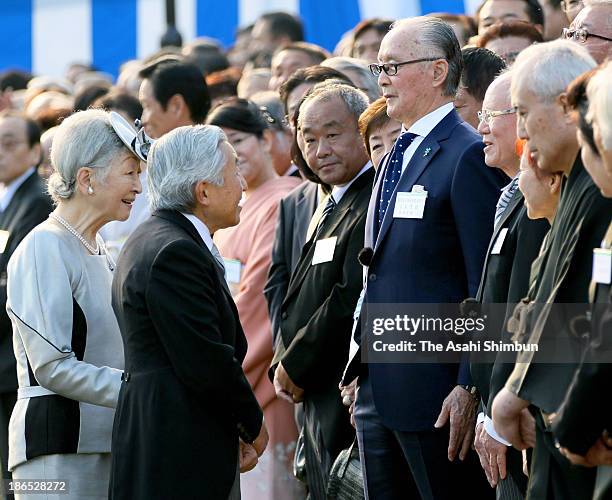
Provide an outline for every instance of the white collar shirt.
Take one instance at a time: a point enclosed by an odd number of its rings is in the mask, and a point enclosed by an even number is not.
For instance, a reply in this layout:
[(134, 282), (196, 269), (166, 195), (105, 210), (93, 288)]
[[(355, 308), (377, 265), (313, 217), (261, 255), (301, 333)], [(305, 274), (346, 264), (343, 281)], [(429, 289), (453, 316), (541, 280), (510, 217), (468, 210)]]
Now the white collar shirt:
[(33, 174), (35, 170), (35, 167), (30, 167), (29, 169), (16, 179), (7, 186), (0, 186), (0, 212), (4, 212), (10, 203), (12, 199), (16, 192), (29, 176)]

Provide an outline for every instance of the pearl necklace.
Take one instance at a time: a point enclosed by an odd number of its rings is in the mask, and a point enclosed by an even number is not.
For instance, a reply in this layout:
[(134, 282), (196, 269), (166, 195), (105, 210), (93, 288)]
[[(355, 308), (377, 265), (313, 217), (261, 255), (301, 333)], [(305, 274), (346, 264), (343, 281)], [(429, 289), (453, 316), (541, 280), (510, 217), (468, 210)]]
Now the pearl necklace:
[(80, 241), (91, 254), (95, 255), (99, 255), (100, 249), (98, 244), (94, 247), (79, 233), (77, 232), (75, 228), (68, 223), (68, 222), (58, 215), (52, 212), (48, 217), (52, 218), (58, 222), (63, 226)]

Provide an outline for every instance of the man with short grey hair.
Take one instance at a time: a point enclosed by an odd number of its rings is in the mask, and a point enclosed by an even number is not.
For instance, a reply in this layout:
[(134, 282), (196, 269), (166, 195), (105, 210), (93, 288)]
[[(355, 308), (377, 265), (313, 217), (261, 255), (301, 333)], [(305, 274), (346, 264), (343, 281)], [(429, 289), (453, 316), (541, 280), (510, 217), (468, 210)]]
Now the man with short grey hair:
[(518, 450), (535, 444), (527, 493), (527, 498), (575, 499), (592, 497), (595, 473), (593, 469), (571, 466), (557, 448), (551, 427), (578, 365), (584, 343), (583, 332), (574, 328), (574, 317), (587, 312), (593, 248), (600, 245), (609, 224), (612, 202), (603, 198), (582, 164), (573, 113), (568, 105), (566, 88), (574, 79), (595, 67), (595, 61), (583, 46), (562, 39), (529, 47), (519, 55), (513, 69), (511, 99), (517, 113), (517, 131), (537, 168), (548, 173), (562, 173), (565, 179), (557, 211), (541, 255), (541, 265), (536, 267), (529, 292), (522, 302), (531, 303), (529, 311), (518, 306), (514, 313), (522, 315), (520, 323), (511, 333), (538, 347), (537, 352), (518, 353), (513, 371), (493, 402), (492, 412), (495, 430)]
[(320, 181), (331, 187), (331, 192), (321, 203), (312, 218), (301, 256), (292, 274), (280, 313), (279, 335), (273, 361), (275, 391), (278, 396), (294, 402), (304, 400), (304, 438), (306, 474), (310, 498), (317, 500), (327, 500), (327, 486), (331, 467), (338, 454), (353, 442), (355, 433), (351, 426), (338, 389), (338, 384), (348, 353), (353, 311), (361, 289), (362, 272), (357, 258), (363, 244), (365, 219), (374, 173), (359, 131), (358, 119), (369, 103), (363, 92), (347, 85), (324, 83), (317, 85), (301, 104), (298, 129), (303, 138), (302, 152), (308, 166)]
[[(115, 422), (110, 498), (148, 499), (153, 498), (195, 498), (201, 496), (204, 487), (207, 497), (240, 499), (240, 483), (238, 474), (254, 467), (267, 445), (268, 436), (261, 409), (241, 366), (247, 351), (247, 344), (232, 297), (224, 277), (224, 264), (212, 240), (215, 230), (236, 225), (241, 217), (239, 204), (245, 184), (236, 164), (236, 155), (220, 128), (205, 125), (177, 128), (166, 134), (152, 147), (148, 158), (150, 203), (154, 214), (134, 231), (126, 243), (119, 259), (113, 282), (113, 305), (124, 341), (127, 375), (119, 397), (120, 412)], [(151, 394), (155, 395), (155, 410), (151, 412)], [(133, 442), (141, 443), (134, 451)]]
[[(487, 246), (493, 230), (493, 221), (499, 190), (507, 181), (502, 176), (486, 166), (483, 160), (482, 141), (474, 129), (461, 120), (453, 105), (462, 70), (460, 47), (452, 28), (441, 20), (429, 16), (397, 21), (382, 41), (378, 56), (379, 64), (371, 65), (387, 103), (387, 115), (403, 123), (403, 131), (390, 154), (381, 164), (370, 203), (366, 225), (365, 248), (360, 257), (367, 273), (361, 321), (354, 334), (355, 340), (369, 358), (372, 319), (368, 312), (373, 304), (457, 303), (476, 294)], [(359, 375), (359, 385), (354, 412), (364, 475), (366, 496), (373, 499), (420, 498), (429, 499), (488, 498), (493, 495), (471, 447), (474, 432), (477, 392), (470, 378), (467, 360), (457, 363), (424, 363), (416, 357), (402, 358), (402, 362), (360, 365), (359, 351), (355, 350), (342, 381), (345, 386)]]

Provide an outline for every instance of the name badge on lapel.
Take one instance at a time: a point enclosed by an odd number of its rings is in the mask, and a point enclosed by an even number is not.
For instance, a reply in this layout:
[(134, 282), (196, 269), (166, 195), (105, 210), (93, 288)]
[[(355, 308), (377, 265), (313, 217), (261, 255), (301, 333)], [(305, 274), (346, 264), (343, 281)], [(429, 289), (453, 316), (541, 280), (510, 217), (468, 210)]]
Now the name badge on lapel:
[(411, 192), (397, 192), (393, 218), (422, 219), (424, 212), (425, 204), (428, 194), (422, 185), (414, 185)]
[(505, 238), (508, 232), (508, 228), (502, 228), (499, 233), (495, 242), (491, 250), (491, 255), (499, 255), (501, 252), (502, 247), (505, 240)]
[(592, 280), (597, 283), (604, 284), (612, 284), (612, 249), (596, 248), (593, 251), (593, 263)]
[(236, 284), (240, 283), (242, 267), (240, 260), (234, 259), (224, 259), (225, 273), (226, 281), (230, 284)]
[(5, 250), (10, 236), (9, 232), (5, 230), (0, 230), (0, 253), (4, 253)]
[(336, 236), (333, 237), (317, 240), (315, 244), (315, 248), (311, 265), (316, 265), (321, 263), (330, 262), (333, 260), (337, 238)]

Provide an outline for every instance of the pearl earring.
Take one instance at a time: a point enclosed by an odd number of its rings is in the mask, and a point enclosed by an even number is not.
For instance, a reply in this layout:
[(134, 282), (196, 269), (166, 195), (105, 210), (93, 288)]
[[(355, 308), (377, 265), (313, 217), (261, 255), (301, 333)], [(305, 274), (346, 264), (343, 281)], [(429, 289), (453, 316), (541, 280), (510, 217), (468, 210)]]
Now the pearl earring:
[(91, 185), (89, 185), (87, 191), (89, 195), (93, 195), (94, 193), (94, 191)]

